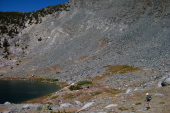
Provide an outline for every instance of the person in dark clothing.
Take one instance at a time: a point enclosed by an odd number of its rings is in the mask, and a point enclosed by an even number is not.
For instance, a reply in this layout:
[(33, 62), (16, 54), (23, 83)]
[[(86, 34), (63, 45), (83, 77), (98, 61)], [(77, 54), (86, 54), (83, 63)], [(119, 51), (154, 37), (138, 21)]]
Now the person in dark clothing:
[(146, 106), (147, 110), (150, 109), (150, 105), (149, 104), (152, 98), (150, 94), (149, 96), (149, 93), (146, 93)]

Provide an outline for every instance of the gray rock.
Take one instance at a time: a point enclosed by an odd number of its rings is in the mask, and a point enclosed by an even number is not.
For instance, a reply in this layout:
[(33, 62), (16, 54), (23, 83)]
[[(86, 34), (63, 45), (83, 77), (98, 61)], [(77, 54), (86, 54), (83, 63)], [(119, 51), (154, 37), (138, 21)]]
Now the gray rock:
[(65, 103), (60, 105), (60, 109), (71, 107), (73, 106), (73, 105), (69, 103)]
[(79, 101), (75, 101), (74, 103), (75, 105), (82, 106), (83, 104)]
[(169, 86), (170, 84), (170, 77), (169, 76), (166, 78), (165, 79), (161, 84), (163, 86)]
[(127, 102), (127, 100), (123, 100), (122, 102)]

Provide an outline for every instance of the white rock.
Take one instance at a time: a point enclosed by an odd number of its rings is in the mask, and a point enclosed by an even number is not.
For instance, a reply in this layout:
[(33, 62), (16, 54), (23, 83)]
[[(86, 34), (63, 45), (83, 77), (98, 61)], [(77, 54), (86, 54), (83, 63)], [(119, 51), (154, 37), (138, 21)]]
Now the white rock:
[(3, 103), (6, 105), (10, 105), (12, 103), (8, 102)]
[(117, 107), (119, 105), (115, 104), (111, 104), (105, 107), (107, 109), (108, 108)]
[(130, 88), (126, 90), (126, 94), (127, 94), (131, 93), (132, 89)]

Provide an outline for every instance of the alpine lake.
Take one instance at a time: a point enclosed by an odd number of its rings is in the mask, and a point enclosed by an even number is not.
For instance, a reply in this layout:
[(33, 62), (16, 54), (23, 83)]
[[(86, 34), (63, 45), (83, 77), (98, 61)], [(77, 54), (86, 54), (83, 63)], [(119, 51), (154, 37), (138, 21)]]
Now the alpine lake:
[(40, 97), (53, 93), (61, 89), (60, 88), (58, 85), (56, 85), (51, 83), (37, 82), (33, 81), (17, 80), (0, 80), (0, 104), (4, 104), (6, 102), (15, 103), (15, 104), (19, 103)]

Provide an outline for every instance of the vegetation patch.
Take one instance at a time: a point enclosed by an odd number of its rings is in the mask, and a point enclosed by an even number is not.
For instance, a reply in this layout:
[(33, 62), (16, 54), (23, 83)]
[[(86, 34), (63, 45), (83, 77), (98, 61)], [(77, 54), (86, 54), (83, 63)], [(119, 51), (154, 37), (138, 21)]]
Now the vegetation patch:
[(78, 90), (82, 89), (82, 87), (78, 85), (72, 85), (68, 88), (72, 91), (74, 90)]
[(28, 79), (31, 80), (40, 81), (43, 82), (41, 81), (46, 82), (54, 82), (58, 81), (58, 79), (48, 78), (38, 78), (32, 77)]
[(64, 111), (66, 110), (61, 111), (59, 110), (56, 112), (50, 112), (53, 113), (71, 113), (69, 112)]
[(165, 102), (159, 102), (159, 104), (165, 104)]
[(141, 105), (143, 103), (137, 103), (134, 105)]
[(67, 84), (69, 83), (64, 82), (59, 82), (60, 87), (63, 88), (69, 85)]
[(88, 84), (92, 84), (92, 81), (84, 80), (86, 81), (81, 81), (77, 82), (77, 85), (83, 85)]
[(74, 95), (70, 93), (70, 94), (65, 95), (64, 99), (70, 99), (74, 98)]
[(102, 93), (103, 92), (95, 92), (93, 93), (89, 93), (93, 96), (98, 95)]
[(132, 66), (126, 65), (107, 65), (109, 66), (104, 66), (104, 68), (107, 68), (107, 72), (102, 75), (112, 75), (116, 73), (123, 74), (129, 72), (135, 72), (141, 70), (139, 69), (141, 68)]
[(0, 74), (0, 76), (3, 76), (3, 74)]
[(54, 99), (58, 98), (58, 95), (54, 96), (53, 96), (49, 99)]
[(99, 47), (103, 47), (102, 48), (106, 46), (109, 42), (109, 38), (103, 38), (101, 39), (100, 39), (98, 43)]
[(121, 111), (125, 111), (129, 109), (124, 107), (119, 107), (121, 108), (117, 108)]
[(90, 58), (90, 56), (84, 56), (82, 57), (76, 61), (79, 63), (80, 63)]
[(131, 105), (123, 105), (123, 107), (127, 107)]
[(110, 92), (111, 94), (115, 94), (122, 93), (122, 91), (118, 89), (111, 89)]
[(84, 80), (86, 81), (80, 81), (75, 84), (76, 85), (71, 85), (69, 88), (71, 91), (76, 90), (84, 89), (80, 86), (87, 84), (92, 84), (92, 81)]

